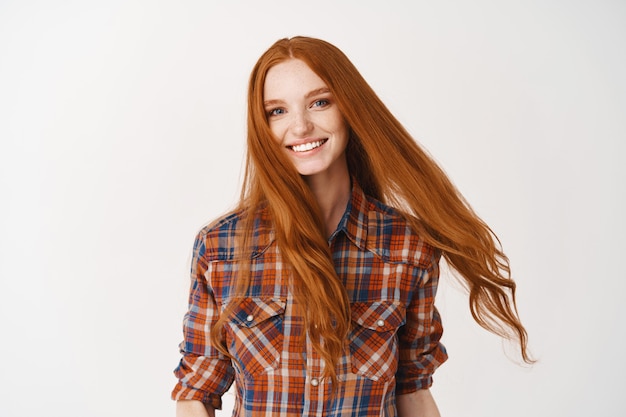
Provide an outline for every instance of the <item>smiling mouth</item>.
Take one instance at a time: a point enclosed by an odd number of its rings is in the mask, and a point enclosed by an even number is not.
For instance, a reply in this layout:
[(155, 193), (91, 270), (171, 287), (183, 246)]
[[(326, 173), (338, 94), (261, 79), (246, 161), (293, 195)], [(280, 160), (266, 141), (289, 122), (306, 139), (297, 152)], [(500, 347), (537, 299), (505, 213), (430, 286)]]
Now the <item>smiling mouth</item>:
[(324, 139), (320, 140), (303, 144), (291, 146), (288, 146), (288, 148), (295, 152), (306, 152), (317, 148), (321, 146), (329, 140), (327, 139)]

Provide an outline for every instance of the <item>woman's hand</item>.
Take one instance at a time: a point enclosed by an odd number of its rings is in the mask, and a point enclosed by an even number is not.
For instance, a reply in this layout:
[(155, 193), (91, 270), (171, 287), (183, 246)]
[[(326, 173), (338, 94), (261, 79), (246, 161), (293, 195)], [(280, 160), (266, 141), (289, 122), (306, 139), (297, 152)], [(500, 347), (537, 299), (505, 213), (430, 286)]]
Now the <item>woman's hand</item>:
[(428, 389), (419, 390), (409, 394), (396, 396), (396, 404), (399, 417), (440, 417), (439, 411), (432, 395)]
[(213, 408), (209, 405), (204, 405), (201, 401), (193, 400), (178, 400), (176, 404), (176, 417), (215, 417), (215, 412)]

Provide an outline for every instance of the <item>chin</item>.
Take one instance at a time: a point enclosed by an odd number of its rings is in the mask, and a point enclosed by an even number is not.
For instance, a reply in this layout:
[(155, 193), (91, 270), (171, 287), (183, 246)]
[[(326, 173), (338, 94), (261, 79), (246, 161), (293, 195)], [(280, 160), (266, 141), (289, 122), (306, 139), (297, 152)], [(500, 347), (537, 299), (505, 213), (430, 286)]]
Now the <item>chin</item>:
[(316, 172), (306, 171), (298, 170), (299, 174), (304, 177), (310, 177), (315, 175), (319, 173), (320, 172), (314, 171)]
[(305, 176), (312, 176), (323, 172), (327, 169), (316, 167), (309, 167), (311, 166), (305, 167), (300, 167), (296, 166), (296, 168), (300, 175)]

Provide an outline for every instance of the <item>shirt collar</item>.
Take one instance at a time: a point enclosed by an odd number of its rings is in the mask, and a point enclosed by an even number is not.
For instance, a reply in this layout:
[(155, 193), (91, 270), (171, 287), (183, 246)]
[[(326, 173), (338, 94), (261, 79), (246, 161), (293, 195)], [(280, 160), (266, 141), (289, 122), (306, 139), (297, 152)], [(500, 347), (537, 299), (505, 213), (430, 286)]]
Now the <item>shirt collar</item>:
[[(351, 196), (345, 211), (335, 231), (328, 239), (329, 244), (334, 240), (338, 233), (342, 232), (358, 247), (362, 250), (367, 250), (368, 228), (368, 218), (370, 214), (370, 203), (364, 192), (353, 178), (352, 183)], [(253, 252), (252, 256), (256, 257), (263, 253), (275, 240), (275, 232), (271, 226), (271, 222), (268, 210), (265, 206), (261, 211), (260, 216), (256, 219), (254, 227), (256, 231), (253, 241)]]
[(352, 183), (351, 197), (336, 230), (327, 241), (332, 242), (338, 233), (342, 232), (358, 247), (363, 250), (366, 249), (368, 226), (369, 206), (367, 197), (357, 182), (353, 178)]

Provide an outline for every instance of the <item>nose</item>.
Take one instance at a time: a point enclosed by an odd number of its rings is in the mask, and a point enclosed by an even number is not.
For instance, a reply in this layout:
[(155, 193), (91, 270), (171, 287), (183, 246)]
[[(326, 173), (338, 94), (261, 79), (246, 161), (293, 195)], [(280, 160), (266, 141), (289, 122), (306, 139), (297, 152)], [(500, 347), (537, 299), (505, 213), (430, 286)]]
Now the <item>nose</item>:
[(310, 131), (312, 127), (311, 121), (309, 117), (305, 111), (294, 112), (291, 126), (292, 132), (296, 135), (300, 136), (304, 135)]

